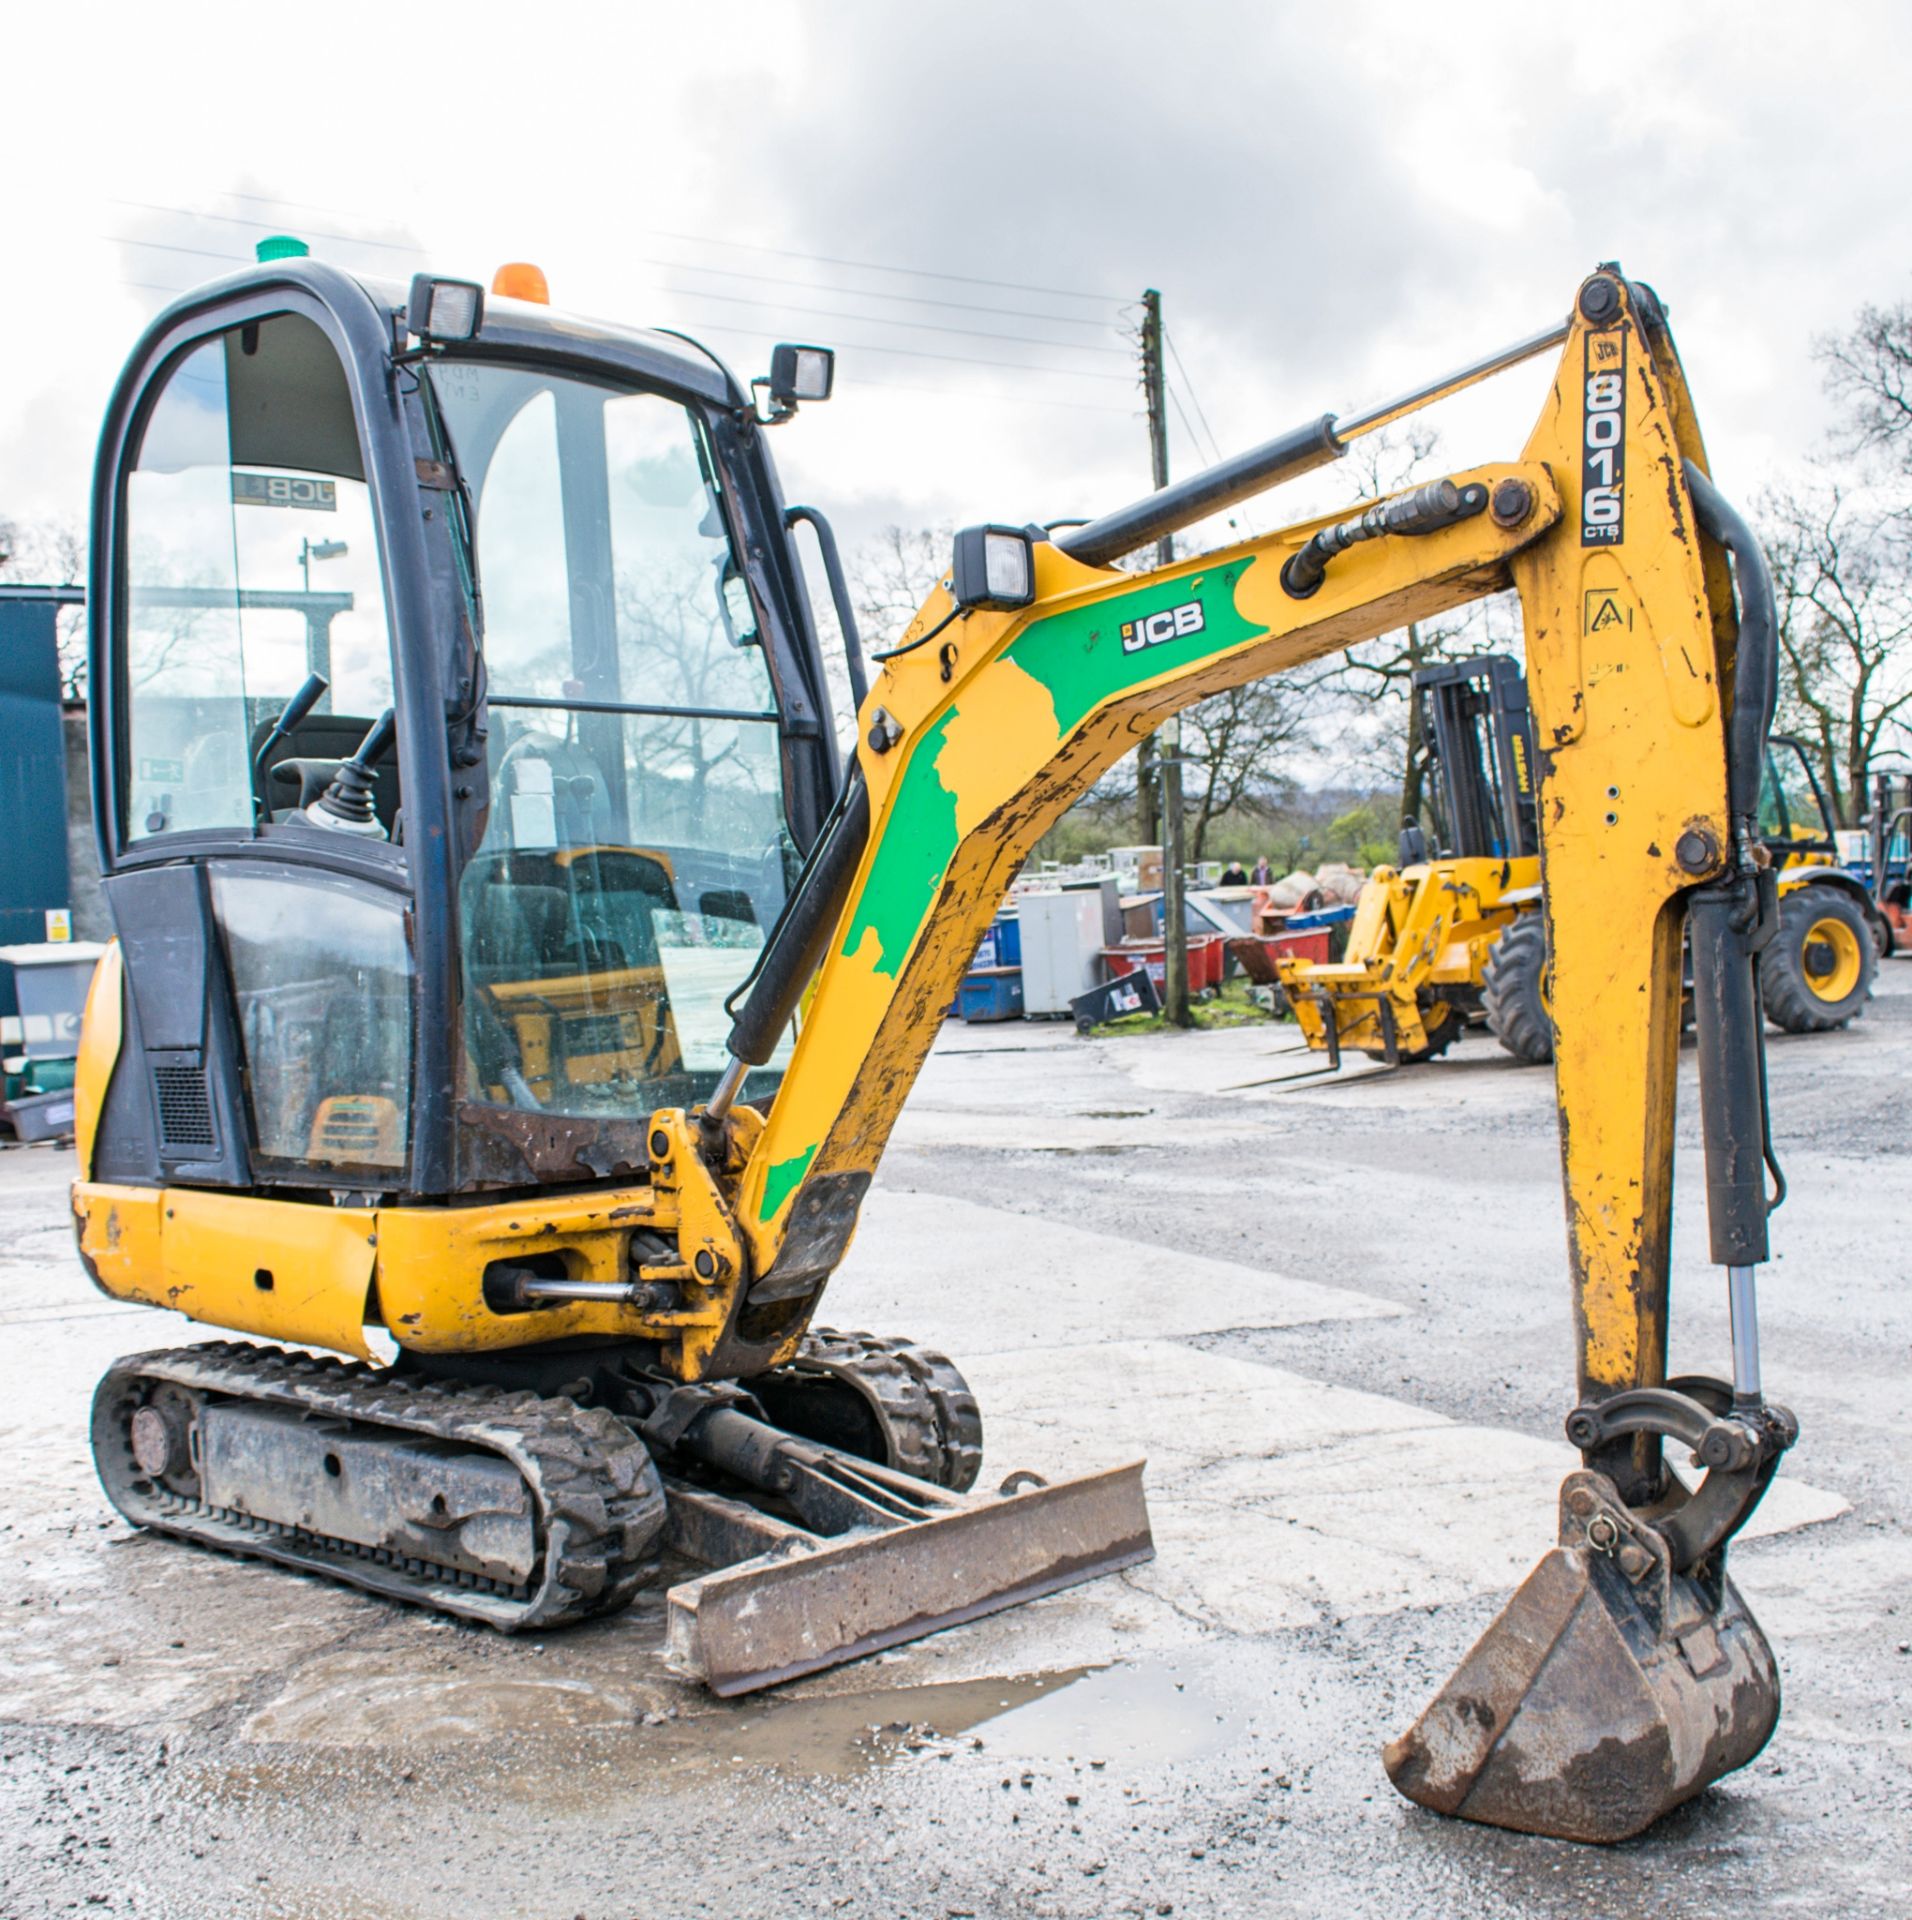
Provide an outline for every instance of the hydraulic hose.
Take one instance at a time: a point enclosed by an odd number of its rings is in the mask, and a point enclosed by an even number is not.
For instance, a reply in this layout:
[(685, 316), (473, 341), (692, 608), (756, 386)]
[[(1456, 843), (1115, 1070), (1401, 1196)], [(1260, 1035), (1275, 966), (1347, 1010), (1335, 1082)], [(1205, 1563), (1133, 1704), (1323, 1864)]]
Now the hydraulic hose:
[(1729, 809), (1736, 821), (1750, 821), (1757, 813), (1767, 740), (1777, 705), (1777, 614), (1771, 575), (1760, 545), (1750, 526), (1693, 461), (1684, 462), (1684, 473), (1702, 531), (1727, 550), (1733, 560), (1739, 603), (1739, 626), (1735, 663), (1733, 711), (1728, 736)]

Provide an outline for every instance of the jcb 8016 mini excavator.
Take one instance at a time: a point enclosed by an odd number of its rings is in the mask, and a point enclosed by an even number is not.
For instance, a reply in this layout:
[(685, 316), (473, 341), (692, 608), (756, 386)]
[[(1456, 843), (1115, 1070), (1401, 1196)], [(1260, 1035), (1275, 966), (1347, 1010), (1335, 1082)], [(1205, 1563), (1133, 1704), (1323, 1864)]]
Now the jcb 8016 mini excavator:
[[(1151, 1551), (1137, 1468), (977, 1493), (979, 1415), (940, 1355), (813, 1326), (891, 1128), (982, 930), (1033, 843), (1108, 766), (1183, 705), (1512, 585), (1525, 605), (1579, 1368), (1559, 1541), (1386, 1765), (1413, 1799), (1478, 1820), (1598, 1840), (1633, 1832), (1759, 1750), (1778, 1713), (1772, 1655), (1725, 1573), (1725, 1553), (1795, 1432), (1760, 1390), (1752, 1275), (1766, 1255), (1768, 1137), (1754, 963), (1777, 912), (1755, 818), (1774, 678), (1771, 594), (1757, 547), (1711, 484), (1686, 382), (1652, 292), (1602, 268), (1561, 323), (1382, 408), (1306, 427), (1086, 525), (975, 527), (859, 702), (854, 762), (840, 770), (792, 528), (809, 519), (842, 601), (828, 529), (779, 497), (763, 429), (829, 389), (827, 354), (784, 347), (753, 396), (700, 348), (422, 276), (406, 292), (292, 260), (223, 280), (167, 309), (139, 344), (109, 407), (94, 492), (92, 734), (96, 832), (118, 943), (96, 975), (83, 1040), (75, 1211), (82, 1257), (101, 1288), (258, 1339), (128, 1357), (99, 1386), (92, 1441), (107, 1494), (133, 1523), (499, 1625), (543, 1628), (624, 1604), (666, 1545), (716, 1569), (670, 1594), (671, 1657), (724, 1691), (764, 1684), (1130, 1563)], [(1111, 564), (1439, 397), (1542, 352), (1559, 370), (1523, 456), (1139, 575)], [(1664, 1378), (1681, 930), (1692, 940), (1714, 1258), (1729, 1269), (1733, 1379)], [(1691, 1491), (1661, 1460), (1670, 1439), (1704, 1470)]]
[[(1377, 868), (1362, 890), (1342, 960), (1328, 962), (1284, 956), (1275, 965), (1306, 1043), (1338, 1069), (1344, 1044), (1393, 1066), (1445, 1054), (1477, 1014), (1504, 1049), (1526, 1064), (1546, 1064), (1554, 1052), (1534, 805), (1532, 717), (1518, 664), (1505, 656), (1489, 655), (1417, 669), (1412, 686), (1428, 751), (1429, 820), (1403, 823), (1399, 866)], [(1761, 1002), (1766, 1016), (1789, 1033), (1822, 1032), (1845, 1026), (1865, 1010), (1881, 953), (1891, 952), (1892, 927), (1864, 884), (1838, 864), (1830, 812), (1800, 742), (1777, 735), (1767, 745), (1758, 823), (1759, 839), (1778, 872), (1778, 924), (1760, 962)]]

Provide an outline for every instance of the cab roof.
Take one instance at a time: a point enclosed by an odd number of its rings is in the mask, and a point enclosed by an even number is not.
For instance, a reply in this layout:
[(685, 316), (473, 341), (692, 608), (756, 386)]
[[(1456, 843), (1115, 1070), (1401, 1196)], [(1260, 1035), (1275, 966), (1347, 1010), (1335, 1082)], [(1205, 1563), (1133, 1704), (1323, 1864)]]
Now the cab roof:
[[(747, 396), (727, 366), (700, 343), (666, 329), (647, 329), (578, 315), (559, 308), (486, 293), (480, 329), (456, 351), (474, 358), (529, 358), (565, 364), (574, 372), (602, 374), (677, 388), (724, 408), (748, 405)], [(349, 308), (373, 308), (388, 339), (392, 320), (406, 312), (410, 286), (393, 280), (352, 274), (325, 261), (308, 257), (273, 261), (246, 268), (197, 287), (170, 304), (154, 320), (148, 332), (156, 337), (199, 309), (248, 293), (266, 293), (277, 287), (298, 288), (346, 320)]]

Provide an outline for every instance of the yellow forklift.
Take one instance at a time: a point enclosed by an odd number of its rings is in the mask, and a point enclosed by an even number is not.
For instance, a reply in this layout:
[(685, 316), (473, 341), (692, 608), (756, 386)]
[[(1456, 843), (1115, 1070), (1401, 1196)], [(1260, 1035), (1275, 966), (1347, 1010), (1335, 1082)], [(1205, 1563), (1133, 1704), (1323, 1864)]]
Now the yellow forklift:
[[(1536, 334), (1364, 413), (1323, 417), (1087, 524), (966, 527), (941, 582), (859, 692), (854, 755), (840, 762), (794, 529), (813, 526), (847, 635), (855, 631), (825, 523), (780, 497), (767, 437), (832, 386), (831, 355), (792, 344), (748, 387), (693, 343), (423, 274), (405, 289), (282, 258), (171, 305), (139, 341), (109, 403), (93, 494), (91, 746), (95, 832), (117, 939), (93, 980), (78, 1082), (78, 1247), (98, 1287), (244, 1337), (121, 1358), (96, 1391), (92, 1447), (107, 1496), (134, 1525), (499, 1627), (540, 1632), (624, 1606), (670, 1552), (669, 1658), (722, 1693), (763, 1686), (1126, 1566), (1152, 1552), (1139, 1463), (1056, 1482), (981, 1464), (982, 1419), (954, 1366), (906, 1340), (825, 1331), (818, 1314), (900, 1109), (984, 927), (1036, 840), (1139, 739), (1187, 704), (1512, 586), (1526, 616), (1566, 1187), (1577, 1384), (1558, 1541), (1385, 1765), (1401, 1792), (1447, 1814), (1585, 1840), (1622, 1839), (1757, 1753), (1779, 1713), (1773, 1655), (1727, 1573), (1727, 1552), (1797, 1431), (1761, 1386), (1753, 1276), (1768, 1253), (1768, 1119), (1752, 961), (1778, 911), (1753, 819), (1775, 675), (1771, 584), (1748, 528), (1712, 485), (1685, 377), (1653, 291), (1605, 266)], [(1440, 398), (1540, 354), (1558, 366), (1521, 454), (1143, 573), (1114, 564)], [(1733, 1308), (1731, 1378), (1665, 1377), (1681, 926), (1693, 944), (1712, 1247)], [(1662, 1458), (1669, 1441), (1703, 1470), (1692, 1488)], [(1585, 624), (1595, 590), (1627, 617)]]

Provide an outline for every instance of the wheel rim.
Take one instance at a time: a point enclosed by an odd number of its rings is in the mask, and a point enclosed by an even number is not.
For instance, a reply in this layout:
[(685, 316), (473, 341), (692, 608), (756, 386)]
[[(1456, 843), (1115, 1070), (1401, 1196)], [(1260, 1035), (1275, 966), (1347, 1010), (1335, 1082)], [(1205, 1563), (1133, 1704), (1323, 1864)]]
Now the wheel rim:
[(1809, 989), (1821, 1002), (1837, 1003), (1847, 998), (1858, 986), (1864, 965), (1857, 934), (1841, 918), (1821, 917), (1808, 926), (1802, 948), (1802, 970)]

